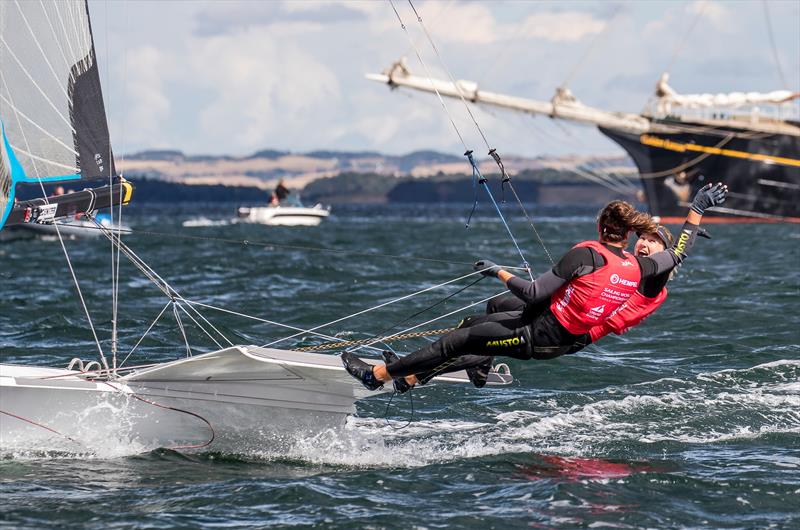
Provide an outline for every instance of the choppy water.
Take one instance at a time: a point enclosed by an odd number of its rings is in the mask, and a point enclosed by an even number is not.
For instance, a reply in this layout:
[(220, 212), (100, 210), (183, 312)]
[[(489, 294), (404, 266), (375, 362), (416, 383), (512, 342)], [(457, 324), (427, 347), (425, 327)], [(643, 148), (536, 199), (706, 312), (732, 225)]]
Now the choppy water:
[[(694, 255), (672, 283), (668, 303), (642, 327), (620, 338), (612, 337), (582, 354), (541, 362), (509, 361), (517, 382), (500, 390), (438, 385), (414, 391), (414, 422), (403, 428), (411, 408), (405, 396), (391, 403), (391, 424), (384, 418), (387, 396), (365, 400), (343, 430), (297, 441), (291, 450), (277, 454), (268, 447), (239, 454), (183, 454), (167, 450), (140, 453), (137, 447), (111, 446), (90, 454), (5, 452), (0, 461), (0, 523), (8, 527), (141, 528), (253, 527), (494, 528), (799, 528), (800, 519), (800, 228), (788, 225), (710, 226), (714, 239), (698, 241)], [(471, 261), (484, 256), (509, 265), (520, 262), (502, 226), (485, 206), (469, 231), (462, 224), (469, 205), (441, 207), (340, 207), (329, 221), (317, 228), (270, 228), (221, 223), (228, 211), (198, 206), (170, 218), (147, 210), (129, 210), (127, 221), (141, 233), (127, 237), (128, 243), (186, 297), (302, 327), (310, 327), (465, 274)], [(33, 240), (0, 246), (0, 268), (5, 294), (0, 311), (0, 361), (62, 366), (75, 355), (91, 359), (94, 348), (57, 243)], [(67, 245), (103, 340), (107, 340), (111, 305), (107, 242), (68, 241)], [(123, 350), (130, 348), (166, 302), (129, 264), (123, 264), (120, 301)], [(383, 330), (456, 290), (452, 287), (362, 316), (325, 331), (358, 338)], [(590, 212), (547, 212), (536, 224), (553, 255), (560, 255), (575, 241), (595, 236)], [(185, 349), (180, 335), (166, 319), (129, 362), (173, 359)], [(261, 344), (290, 333), (229, 315), (208, 313), (215, 323), (239, 342)], [(495, 293), (499, 284), (484, 281), (415, 320), (428, 319)], [(539, 273), (548, 265), (524, 220), (516, 218), (512, 227)], [(213, 345), (192, 331), (196, 351), (209, 350)], [(334, 247), (354, 253), (320, 253), (299, 247)], [(143, 233), (148, 231), (190, 235), (208, 239), (182, 239)], [(214, 222), (186, 228), (181, 223), (201, 216)], [(247, 246), (219, 239), (248, 240)]]

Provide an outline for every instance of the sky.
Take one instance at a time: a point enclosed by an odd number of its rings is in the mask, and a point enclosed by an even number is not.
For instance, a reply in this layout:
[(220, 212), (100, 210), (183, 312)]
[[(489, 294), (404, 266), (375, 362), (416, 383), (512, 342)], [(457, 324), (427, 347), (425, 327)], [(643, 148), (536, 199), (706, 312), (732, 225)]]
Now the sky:
[[(435, 96), (388, 89), (363, 77), (367, 72), (379, 73), (404, 55), (413, 73), (424, 76), (425, 69), (416, 58), (416, 49), (434, 76), (471, 80), (486, 90), (549, 101), (557, 86), (566, 85), (585, 104), (604, 109), (641, 113), (662, 71), (670, 71), (670, 85), (680, 93), (800, 90), (800, 2), (795, 0), (741, 1), (689, 0), (620, 2), (474, 1), (441, 0), (413, 2), (440, 55), (435, 54), (406, 0), (393, 0), (408, 32), (404, 31), (389, 1), (252, 1), (90, 0), (90, 13), (114, 148), (117, 155), (151, 149), (173, 149), (193, 154), (245, 156), (264, 148), (301, 152), (316, 150), (373, 151), (397, 155), (425, 148), (460, 155), (464, 147)], [(615, 154), (623, 151), (593, 128), (483, 108), (474, 115), (490, 144), (502, 153), (522, 155)], [(483, 141), (460, 101), (448, 100), (447, 106), (467, 146), (483, 152)]]

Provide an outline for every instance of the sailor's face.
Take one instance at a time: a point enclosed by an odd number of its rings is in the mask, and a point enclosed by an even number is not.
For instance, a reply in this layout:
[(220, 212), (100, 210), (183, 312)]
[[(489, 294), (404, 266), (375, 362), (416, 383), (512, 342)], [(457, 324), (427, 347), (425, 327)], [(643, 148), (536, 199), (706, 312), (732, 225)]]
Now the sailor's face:
[(634, 253), (636, 256), (645, 257), (664, 250), (665, 246), (659, 237), (654, 234), (641, 234), (636, 243), (634, 249)]

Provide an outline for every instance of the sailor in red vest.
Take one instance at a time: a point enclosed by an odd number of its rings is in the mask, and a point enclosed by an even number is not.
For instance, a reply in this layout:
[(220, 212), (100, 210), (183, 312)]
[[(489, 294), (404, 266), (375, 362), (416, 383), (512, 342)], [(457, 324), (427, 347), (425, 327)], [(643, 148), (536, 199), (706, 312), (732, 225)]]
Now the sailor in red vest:
[[(672, 271), (654, 276), (643, 282), (640, 288), (602, 323), (590, 329), (589, 334), (593, 343), (612, 332), (619, 336), (639, 324), (659, 307), (667, 298), (666, 284), (672, 276)], [(665, 226), (658, 226), (657, 231), (650, 233), (640, 233), (634, 248), (634, 255), (644, 257), (663, 251), (673, 243), (673, 236)]]
[(350, 352), (342, 353), (342, 360), (347, 371), (369, 389), (377, 389), (393, 379), (400, 383), (398, 391), (414, 381), (413, 375), (433, 371), (445, 371), (463, 355), (505, 356), (521, 359), (549, 359), (578, 351), (591, 342), (590, 329), (603, 324), (651, 278), (669, 273), (685, 259), (696, 238), (704, 209), (723, 202), (727, 194), (727, 187), (721, 184), (704, 186), (697, 194), (677, 242), (667, 250), (641, 258), (625, 252), (629, 233), (633, 231), (644, 233), (654, 232), (658, 229), (651, 217), (623, 201), (614, 201), (601, 210), (598, 220), (599, 240), (579, 243), (564, 255), (552, 269), (531, 282), (515, 276), (486, 259), (476, 262), (474, 268), (486, 276), (497, 277), (518, 297), (526, 303), (526, 310), (491, 314), (473, 318), (438, 340), (402, 358), (387, 359), (387, 364), (374, 366), (366, 363)]
[[(589, 329), (589, 337), (593, 343), (612, 332), (619, 335), (640, 323), (657, 309), (667, 298), (666, 282), (672, 277), (672, 271), (644, 280), (638, 290), (604, 322)], [(476, 355), (464, 355), (444, 372), (437, 370), (415, 375), (418, 383), (425, 384), (436, 375), (453, 371), (465, 370), (473, 384), (480, 389), (485, 385), (493, 363), (494, 357)], [(673, 243), (673, 236), (666, 227), (659, 225), (655, 232), (637, 233), (638, 238), (634, 248), (634, 256), (645, 257), (663, 251)], [(487, 314), (525, 310), (526, 306), (525, 302), (510, 292), (505, 295), (494, 298), (487, 303)], [(529, 308), (528, 311), (535, 312), (536, 308)], [(546, 305), (537, 310), (545, 310)]]
[[(655, 311), (667, 298), (666, 284), (672, 276), (672, 271), (645, 280), (634, 294), (604, 322), (593, 327), (588, 332), (593, 343), (612, 332), (619, 335), (642, 322), (645, 318)], [(640, 257), (646, 257), (665, 250), (673, 243), (673, 236), (666, 227), (659, 225), (654, 232), (637, 233), (638, 238), (634, 247), (634, 255)], [(512, 293), (507, 294), (490, 300), (487, 304), (487, 314), (512, 311), (523, 311), (526, 303)], [(466, 363), (459, 363), (460, 367), (465, 367)]]

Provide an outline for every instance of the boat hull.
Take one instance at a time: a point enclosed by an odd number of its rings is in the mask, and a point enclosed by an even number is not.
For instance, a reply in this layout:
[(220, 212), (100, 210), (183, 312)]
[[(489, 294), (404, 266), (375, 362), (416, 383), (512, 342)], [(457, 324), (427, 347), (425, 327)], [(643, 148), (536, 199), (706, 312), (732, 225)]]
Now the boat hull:
[(319, 225), (321, 221), (330, 215), (330, 210), (318, 204), (311, 208), (291, 206), (258, 207), (246, 208), (239, 208), (237, 213), (239, 218), (246, 222), (275, 226), (315, 226)]
[[(713, 128), (707, 134), (692, 128), (691, 132), (636, 134), (600, 127), (600, 131), (625, 149), (637, 165), (650, 212), (663, 218), (685, 218), (688, 205), (698, 188), (710, 181), (723, 181), (729, 186), (730, 193), (724, 205), (708, 211), (704, 221), (744, 220), (800, 222), (800, 137), (786, 134), (755, 134), (742, 129)], [(674, 122), (660, 121), (659, 124), (670, 125)]]
[(92, 380), (75, 371), (2, 365), (0, 369), (0, 444), (4, 451), (37, 450), (105, 451), (110, 440), (118, 447), (126, 447), (136, 452), (158, 448), (195, 449), (206, 448), (223, 451), (286, 450), (293, 442), (326, 429), (339, 427), (355, 409), (355, 402), (368, 394), (342, 371), (337, 357), (295, 352), (294, 361), (274, 357), (273, 350), (241, 346), (140, 370), (112, 381)]
[[(61, 237), (71, 239), (97, 239), (102, 237), (104, 233), (94, 222), (85, 219), (57, 220), (58, 228), (52, 223), (30, 223), (13, 226), (8, 228), (12, 233), (16, 235), (15, 239), (33, 238), (38, 236), (44, 238), (57, 238), (60, 232)], [(115, 233), (125, 234), (131, 231), (130, 227), (123, 225), (117, 225), (112, 228), (111, 224), (108, 220), (104, 219), (100, 223), (111, 232)]]
[[(106, 454), (131, 454), (162, 448), (185, 450), (207, 450), (237, 453), (284, 453), (297, 444), (326, 430), (342, 427), (359, 399), (376, 394), (365, 389), (345, 372), (338, 356), (262, 348), (237, 346), (206, 354), (141, 369), (110, 381), (90, 378), (80, 372), (63, 369), (0, 365), (0, 449), (3, 453), (57, 451)], [(466, 373), (455, 373), (443, 380), (467, 383)], [(507, 384), (511, 377), (494, 374), (490, 384)]]

